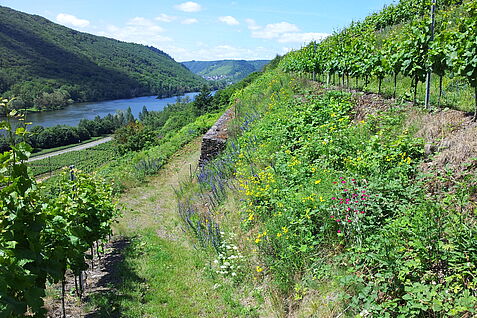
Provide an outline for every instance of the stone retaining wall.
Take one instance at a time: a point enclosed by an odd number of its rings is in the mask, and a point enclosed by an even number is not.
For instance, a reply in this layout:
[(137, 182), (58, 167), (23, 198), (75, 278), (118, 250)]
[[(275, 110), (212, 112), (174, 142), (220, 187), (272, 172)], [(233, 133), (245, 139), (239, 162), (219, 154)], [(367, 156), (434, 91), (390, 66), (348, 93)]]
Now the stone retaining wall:
[(226, 111), (208, 131), (203, 137), (202, 141), (201, 150), (201, 155), (199, 161), (199, 166), (203, 166), (207, 162), (213, 159), (225, 149), (226, 142), (228, 137), (228, 124), (234, 115), (233, 108), (231, 108)]

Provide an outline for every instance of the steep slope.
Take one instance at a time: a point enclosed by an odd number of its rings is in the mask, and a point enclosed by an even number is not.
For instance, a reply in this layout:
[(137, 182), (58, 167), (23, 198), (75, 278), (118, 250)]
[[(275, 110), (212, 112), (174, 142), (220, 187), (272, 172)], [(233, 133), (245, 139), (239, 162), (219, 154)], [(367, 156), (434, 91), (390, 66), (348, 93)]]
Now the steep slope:
[(17, 102), (20, 107), (30, 107), (51, 108), (62, 106), (71, 101), (88, 101), (132, 97), (144, 95), (170, 95), (195, 90), (203, 84), (203, 80), (175, 61), (165, 53), (155, 48), (137, 44), (123, 42), (76, 31), (54, 23), (40, 16), (31, 15), (0, 6), (0, 95), (20, 97)]
[(195, 61), (183, 62), (182, 64), (190, 70), (208, 80), (222, 80), (224, 79), (231, 82), (235, 82), (240, 80), (252, 73), (260, 70), (270, 61), (266, 60), (256, 60), (252, 61), (238, 60), (222, 60), (218, 61)]

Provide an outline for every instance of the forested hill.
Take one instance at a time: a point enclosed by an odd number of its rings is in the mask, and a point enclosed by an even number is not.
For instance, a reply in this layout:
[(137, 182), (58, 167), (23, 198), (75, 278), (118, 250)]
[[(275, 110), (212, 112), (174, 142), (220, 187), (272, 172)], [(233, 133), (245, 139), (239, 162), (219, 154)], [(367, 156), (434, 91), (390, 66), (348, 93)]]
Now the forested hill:
[(21, 107), (54, 108), (63, 106), (71, 102), (90, 101), (150, 95), (169, 96), (180, 93), (197, 90), (203, 85), (204, 80), (190, 71), (165, 53), (155, 48), (137, 44), (123, 42), (76, 31), (52, 22), (42, 17), (28, 14), (0, 6), (0, 96), (8, 97), (17, 96), (16, 106)]
[(261, 70), (270, 60), (255, 60), (251, 61), (241, 60), (220, 60), (218, 61), (190, 61), (181, 63), (184, 65), (190, 70), (208, 80), (225, 80), (229, 82), (237, 82), (252, 73)]

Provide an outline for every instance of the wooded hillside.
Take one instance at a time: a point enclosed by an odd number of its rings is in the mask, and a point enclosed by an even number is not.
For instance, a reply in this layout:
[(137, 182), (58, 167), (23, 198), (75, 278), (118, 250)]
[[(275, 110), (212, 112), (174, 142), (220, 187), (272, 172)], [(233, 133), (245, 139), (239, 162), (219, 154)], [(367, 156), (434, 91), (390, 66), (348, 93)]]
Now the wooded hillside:
[(91, 101), (149, 95), (170, 96), (184, 92), (197, 90), (205, 83), (200, 77), (192, 73), (165, 53), (155, 48), (137, 44), (123, 42), (76, 31), (52, 22), (42, 17), (23, 13), (0, 5), (0, 95), (8, 97), (17, 96), (16, 107), (32, 107), (49, 109), (61, 107), (72, 102)]

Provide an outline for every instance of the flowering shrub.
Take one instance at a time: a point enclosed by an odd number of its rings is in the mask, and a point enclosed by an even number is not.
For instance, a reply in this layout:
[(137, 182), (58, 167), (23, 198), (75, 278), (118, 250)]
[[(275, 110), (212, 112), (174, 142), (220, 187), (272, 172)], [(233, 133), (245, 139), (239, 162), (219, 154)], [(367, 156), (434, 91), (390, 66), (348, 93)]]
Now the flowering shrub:
[(366, 184), (365, 180), (359, 181), (353, 178), (347, 179), (341, 177), (336, 181), (332, 181), (337, 190), (337, 196), (331, 197), (333, 202), (329, 210), (331, 221), (336, 223), (337, 233), (339, 237), (344, 237), (347, 243), (361, 246), (368, 233), (368, 229), (372, 228), (381, 223), (380, 216), (376, 213), (376, 198), (379, 194), (373, 195), (367, 190), (367, 186), (362, 184)]

